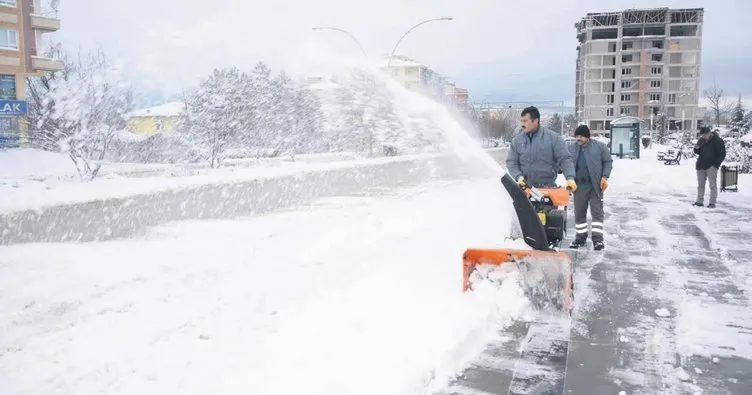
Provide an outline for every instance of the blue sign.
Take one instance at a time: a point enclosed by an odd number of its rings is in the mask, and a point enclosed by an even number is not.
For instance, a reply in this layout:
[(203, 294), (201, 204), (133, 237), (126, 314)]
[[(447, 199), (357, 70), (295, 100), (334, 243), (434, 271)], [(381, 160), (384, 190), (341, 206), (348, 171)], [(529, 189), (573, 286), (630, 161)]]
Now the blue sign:
[(26, 101), (16, 100), (0, 100), (0, 117), (24, 116), (28, 114), (28, 106)]

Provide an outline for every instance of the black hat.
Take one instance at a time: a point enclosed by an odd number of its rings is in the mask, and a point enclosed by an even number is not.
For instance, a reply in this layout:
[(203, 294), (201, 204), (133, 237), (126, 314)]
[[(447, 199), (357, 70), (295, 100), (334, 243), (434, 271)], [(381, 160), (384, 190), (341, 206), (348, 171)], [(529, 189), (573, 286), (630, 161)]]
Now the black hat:
[(710, 127), (704, 126), (700, 128), (699, 132), (700, 134), (704, 134), (711, 133)]
[(589, 128), (585, 125), (579, 125), (576, 129), (574, 133), (575, 136), (582, 136), (588, 138), (590, 138), (590, 132)]

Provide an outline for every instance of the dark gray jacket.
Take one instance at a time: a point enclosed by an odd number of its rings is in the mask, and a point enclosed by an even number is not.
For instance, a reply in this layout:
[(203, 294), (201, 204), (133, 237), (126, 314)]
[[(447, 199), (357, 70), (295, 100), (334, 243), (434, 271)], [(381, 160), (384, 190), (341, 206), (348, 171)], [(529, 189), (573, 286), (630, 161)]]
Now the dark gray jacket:
[[(600, 182), (601, 178), (609, 179), (612, 169), (612, 164), (613, 160), (607, 145), (597, 140), (590, 139), (587, 145), (583, 147), (583, 153), (588, 166), (591, 182), (598, 196), (603, 197), (600, 187)], [(580, 145), (576, 142), (569, 143), (569, 150), (575, 163), (577, 162), (580, 151)]]
[(567, 179), (575, 179), (575, 172), (573, 159), (561, 135), (541, 126), (538, 131), (534, 132), (531, 136), (523, 132), (515, 136), (512, 140), (506, 162), (508, 172), (516, 181), (522, 174), (528, 183), (537, 187), (554, 186), (560, 168)]

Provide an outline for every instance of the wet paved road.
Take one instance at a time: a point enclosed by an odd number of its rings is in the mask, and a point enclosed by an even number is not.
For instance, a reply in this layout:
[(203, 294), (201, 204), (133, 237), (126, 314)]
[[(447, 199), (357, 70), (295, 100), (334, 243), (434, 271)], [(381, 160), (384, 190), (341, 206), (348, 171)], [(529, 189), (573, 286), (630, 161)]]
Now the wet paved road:
[(751, 247), (741, 241), (750, 238), (752, 226), (736, 218), (750, 217), (752, 206), (727, 205), (712, 212), (691, 207), (685, 195), (664, 196), (625, 190), (610, 193), (606, 207), (607, 249), (601, 253), (589, 250), (576, 252), (578, 262), (575, 269), (575, 309), (570, 323), (541, 318), (540, 322), (517, 323), (502, 331), (505, 342), (490, 345), (452, 385), (445, 394), (618, 394), (622, 391), (627, 394), (752, 394), (752, 362), (748, 358), (752, 353), (752, 313), (749, 303)]

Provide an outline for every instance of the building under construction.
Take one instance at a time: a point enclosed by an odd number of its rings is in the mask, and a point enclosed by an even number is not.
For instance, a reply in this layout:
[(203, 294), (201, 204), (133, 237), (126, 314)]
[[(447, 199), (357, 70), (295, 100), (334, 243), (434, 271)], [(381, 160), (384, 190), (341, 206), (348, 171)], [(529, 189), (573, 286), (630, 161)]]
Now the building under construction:
[(646, 129), (660, 121), (665, 122), (670, 129), (696, 130), (698, 121), (703, 118), (698, 109), (702, 38), (702, 25), (704, 10), (700, 8), (686, 9), (659, 8), (655, 9), (634, 9), (615, 12), (589, 13), (575, 25), (578, 39), (576, 69), (576, 92), (575, 109), (578, 121), (583, 122), (593, 130), (608, 130), (612, 119), (628, 116), (642, 118)]

